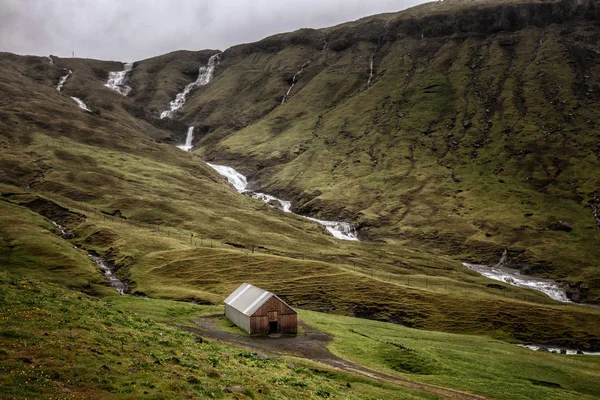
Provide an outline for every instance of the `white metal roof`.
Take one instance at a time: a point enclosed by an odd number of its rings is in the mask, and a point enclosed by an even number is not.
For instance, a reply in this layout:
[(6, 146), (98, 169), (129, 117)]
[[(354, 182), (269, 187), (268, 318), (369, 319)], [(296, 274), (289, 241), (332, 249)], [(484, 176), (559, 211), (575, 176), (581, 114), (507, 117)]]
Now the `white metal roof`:
[(230, 295), (224, 300), (224, 303), (234, 308), (247, 316), (251, 316), (264, 304), (272, 297), (276, 297), (289, 307), (289, 305), (272, 293), (244, 282)]

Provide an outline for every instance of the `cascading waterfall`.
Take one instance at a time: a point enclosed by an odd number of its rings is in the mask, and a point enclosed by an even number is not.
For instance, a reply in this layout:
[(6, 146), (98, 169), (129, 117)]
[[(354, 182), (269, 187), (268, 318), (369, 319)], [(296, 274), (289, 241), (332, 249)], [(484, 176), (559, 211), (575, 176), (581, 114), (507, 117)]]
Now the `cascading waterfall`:
[(308, 61), (303, 64), (302, 64), (300, 68), (297, 72), (293, 77), (292, 82), (289, 88), (283, 98), (281, 103), (282, 105), (288, 100), (292, 90), (300, 76), (303, 72), (305, 68), (309, 65), (310, 61)]
[(65, 69), (66, 72), (67, 70), (67, 74), (61, 77), (58, 84), (56, 88), (58, 90), (56, 91), (61, 91), (66, 81), (72, 73), (72, 71), (70, 70)]
[(367, 87), (370, 87), (374, 74), (373, 72), (374, 62), (375, 52), (370, 58), (370, 71), (368, 80)]
[(511, 268), (505, 266), (507, 262), (508, 254), (507, 249), (505, 249), (500, 260), (495, 266), (491, 267), (479, 264), (474, 264), (463, 262), (464, 266), (488, 278), (503, 282), (515, 286), (537, 290), (545, 294), (556, 301), (563, 302), (570, 302), (564, 290), (560, 287), (558, 283), (549, 279), (537, 278), (521, 274), (519, 270)]
[(178, 145), (177, 147), (187, 152), (191, 151), (192, 147), (193, 147), (192, 143), (193, 139), (193, 135), (194, 127), (192, 126), (188, 128), (185, 144), (183, 145)]
[(162, 112), (160, 116), (161, 119), (168, 118), (172, 118), (173, 114), (185, 104), (187, 97), (191, 90), (197, 87), (207, 85), (212, 79), (215, 68), (219, 62), (221, 53), (218, 53), (210, 57), (207, 65), (199, 67), (199, 74), (196, 81), (187, 85), (182, 93), (177, 94), (175, 99), (170, 102), (170, 109)]
[(104, 274), (108, 279), (111, 286), (117, 290), (119, 294), (124, 295), (129, 293), (129, 290), (126, 284), (121, 281), (116, 277), (114, 273), (106, 264), (100, 257), (95, 256), (91, 254), (88, 254), (88, 257), (93, 261), (100, 267)]
[(374, 60), (376, 55), (382, 47), (383, 39), (383, 33), (388, 26), (391, 21), (392, 20), (388, 20), (383, 27), (383, 28), (380, 29), (379, 34), (378, 43), (374, 51), (369, 60), (370, 68), (370, 70), (367, 84), (367, 88), (369, 88), (374, 77)]
[(88, 112), (92, 112), (92, 110), (88, 108), (86, 104), (80, 99), (76, 97), (70, 96), (78, 105), (80, 108)]
[(46, 58), (50, 61), (48, 62), (52, 65), (54, 65), (53, 59), (49, 56), (46, 56)]
[(127, 96), (132, 89), (132, 88), (124, 84), (128, 73), (132, 70), (133, 66), (133, 62), (124, 64), (124, 71), (109, 72), (108, 81), (105, 86), (119, 93), (124, 96)]
[[(231, 167), (206, 163), (227, 179), (232, 186), (239, 192), (263, 201), (268, 204), (285, 212), (291, 212), (291, 201), (282, 200), (267, 194), (251, 191), (247, 189), (248, 183), (246, 177)], [(296, 214), (294, 214), (318, 223), (324, 226), (329, 233), (337, 239), (354, 241), (358, 241), (358, 235), (355, 228), (350, 224), (345, 222), (329, 221), (321, 220)]]

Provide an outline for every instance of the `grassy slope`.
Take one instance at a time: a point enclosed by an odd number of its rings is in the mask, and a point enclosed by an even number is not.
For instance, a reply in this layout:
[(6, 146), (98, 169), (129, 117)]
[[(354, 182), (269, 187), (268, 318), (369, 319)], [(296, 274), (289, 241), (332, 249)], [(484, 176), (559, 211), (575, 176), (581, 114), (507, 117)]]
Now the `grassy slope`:
[[(491, 263), (497, 260), (502, 248), (508, 245), (514, 266), (542, 275), (561, 279), (578, 287), (583, 281), (591, 287), (585, 301), (598, 301), (600, 252), (592, 244), (600, 238), (589, 205), (598, 187), (598, 151), (594, 120), (598, 119), (597, 97), (594, 88), (598, 88), (597, 29), (590, 21), (569, 22), (543, 27), (530, 26), (513, 32), (460, 34), (449, 38), (432, 35), (422, 38), (394, 34), (408, 17), (442, 14), (475, 4), (483, 7), (486, 3), (452, 1), (426, 5), (395, 15), (379, 16), (324, 30), (305, 30), (276, 36), (254, 44), (237, 46), (225, 52), (212, 84), (195, 91), (176, 119), (200, 126), (199, 153), (235, 166), (250, 176), (256, 186), (294, 201), (300, 212), (358, 222), (365, 237), (393, 242), (397, 239), (412, 247), (433, 248), (441, 254)], [(285, 105), (279, 105), (300, 65), (310, 60)], [(548, 229), (558, 220), (574, 227), (570, 233)], [(368, 89), (369, 59), (375, 53), (373, 83)]]
[[(2, 161), (2, 192), (10, 203), (2, 206), (28, 216), (33, 226), (22, 232), (35, 231), (39, 242), (36, 247), (13, 255), (14, 243), (34, 240), (19, 236), (16, 229), (6, 229), (3, 234), (10, 269), (22, 270), (22, 260), (35, 259), (41, 276), (49, 269), (52, 280), (95, 293), (101, 276), (91, 277), (90, 263), (83, 251), (75, 251), (61, 241), (66, 255), (80, 261), (82, 279), (70, 282), (73, 270), (56, 268), (44, 260), (49, 251), (45, 247), (48, 223), (14, 206), (29, 202), (40, 193), (86, 216), (85, 223), (72, 225), (58, 221), (72, 230), (76, 237), (71, 241), (87, 251), (96, 251), (120, 268), (119, 276), (130, 281), (133, 289), (159, 297), (217, 303), (235, 285), (247, 279), (289, 296), (289, 300), (314, 309), (396, 322), (429, 329), (484, 333), (530, 341), (539, 330), (544, 331), (543, 340), (581, 343), (599, 337), (594, 310), (561, 308), (540, 315), (522, 296), (527, 293), (528, 300), (538, 304), (549, 302), (543, 295), (503, 285), (493, 285), (446, 257), (408, 249), (401, 243), (355, 243), (339, 241), (327, 236), (318, 225), (274, 210), (259, 202), (237, 194), (197, 157), (153, 140), (140, 132), (139, 122), (132, 117), (120, 118), (127, 100), (105, 88), (99, 78), (89, 79), (90, 98), (114, 99), (114, 107), (92, 114), (83, 112), (67, 97), (47, 85), (41, 85), (21, 77), (11, 67), (3, 68), (3, 92), (7, 94), (3, 104), (2, 139), (5, 150)], [(188, 250), (190, 233), (206, 247), (211, 240), (219, 249), (213, 255), (209, 249)], [(162, 226), (160, 233), (128, 225), (128, 219), (138, 223), (156, 223)], [(127, 219), (106, 220), (98, 210), (112, 213), (118, 209)], [(272, 271), (284, 271), (282, 281), (271, 280)], [(249, 257), (253, 245), (259, 253)], [(233, 250), (232, 244), (243, 246), (242, 250)], [(9, 227), (12, 221), (6, 218), (2, 224)], [(527, 319), (526, 330), (518, 319)], [(45, 58), (36, 60), (45, 68)], [(501, 311), (505, 306), (511, 310), (508, 314)], [(80, 73), (74, 65), (74, 76)]]
[[(192, 318), (201, 315), (205, 310), (193, 305), (129, 298), (113, 299), (117, 305), (54, 286), (0, 271), (0, 372), (0, 396), (15, 399), (38, 398), (128, 398), (237, 398), (241, 396), (262, 399), (324, 397), (343, 397), (359, 399), (392, 398), (422, 398), (419, 394), (353, 377), (346, 374), (331, 372), (307, 362), (294, 359), (294, 366), (281, 359), (260, 360), (250, 352), (212, 342), (195, 343), (193, 334), (164, 325), (163, 320), (172, 323), (188, 322)], [(239, 395), (228, 395), (224, 388), (241, 384), (245, 389)], [(345, 385), (351, 381), (351, 389)]]
[(539, 353), (486, 338), (419, 331), (384, 323), (375, 322), (303, 311), (301, 315), (302, 320), (317, 328), (334, 336), (334, 341), (330, 346), (334, 353), (342, 357), (383, 372), (400, 375), (418, 381), (466, 390), (493, 398), (512, 399), (542, 398), (547, 399), (571, 399), (596, 398), (600, 394), (599, 377), (600, 359), (592, 356), (565, 356)]
[[(206, 340), (201, 344), (193, 342), (194, 335), (167, 325), (193, 326), (191, 320), (202, 315), (222, 311), (222, 307), (210, 307), (170, 301), (127, 297), (106, 297), (101, 300), (22, 276), (0, 272), (0, 319), (1, 394), (15, 398), (140, 398), (185, 398), (192, 396), (203, 398), (226, 398), (223, 388), (239, 384), (246, 388), (244, 395), (253, 398), (290, 398), (325, 397), (374, 398), (422, 398), (419, 394), (372, 382), (345, 374), (329, 371), (303, 360), (278, 357), (265, 361), (256, 358), (249, 352)], [(330, 347), (335, 354), (372, 369), (405, 379), (458, 389), (494, 398), (514, 399), (537, 398), (559, 399), (594, 398), (600, 391), (598, 384), (599, 363), (595, 357), (542, 354), (486, 338), (413, 330), (395, 325), (305, 311), (301, 311), (301, 320), (335, 337)]]

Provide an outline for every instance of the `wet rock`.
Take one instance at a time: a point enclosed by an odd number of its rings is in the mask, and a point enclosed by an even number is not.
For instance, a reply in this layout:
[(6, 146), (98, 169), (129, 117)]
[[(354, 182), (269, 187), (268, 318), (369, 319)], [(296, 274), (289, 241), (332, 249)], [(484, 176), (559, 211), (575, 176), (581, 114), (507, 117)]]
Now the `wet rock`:
[(240, 385), (236, 386), (227, 387), (223, 390), (227, 393), (232, 393), (244, 391), (246, 389), (242, 386), (238, 386)]
[(541, 352), (549, 352), (548, 348), (547, 348), (543, 346), (542, 346), (536, 351)]
[(584, 354), (582, 350), (577, 350), (577, 354), (579, 355), (583, 355)]
[(566, 349), (560, 349), (560, 354), (567, 354), (567, 353)]

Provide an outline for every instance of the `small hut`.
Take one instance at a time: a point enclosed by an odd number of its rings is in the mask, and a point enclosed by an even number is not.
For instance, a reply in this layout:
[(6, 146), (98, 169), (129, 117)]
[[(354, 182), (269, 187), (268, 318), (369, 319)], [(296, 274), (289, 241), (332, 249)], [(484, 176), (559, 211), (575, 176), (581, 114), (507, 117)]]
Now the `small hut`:
[(297, 312), (277, 296), (272, 293), (254, 286), (247, 283), (243, 283), (224, 301), (225, 305), (225, 314), (233, 323), (251, 334), (266, 333), (297, 333)]

